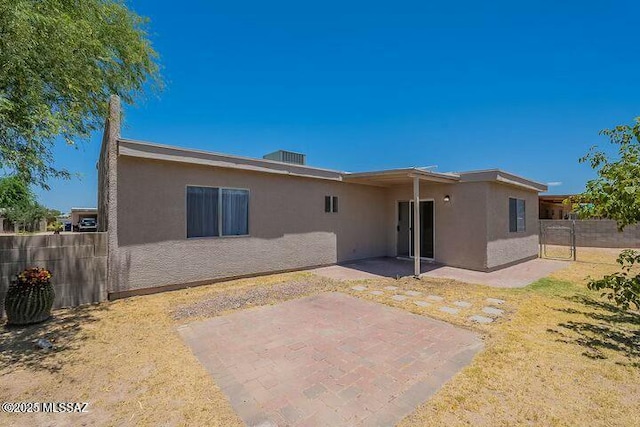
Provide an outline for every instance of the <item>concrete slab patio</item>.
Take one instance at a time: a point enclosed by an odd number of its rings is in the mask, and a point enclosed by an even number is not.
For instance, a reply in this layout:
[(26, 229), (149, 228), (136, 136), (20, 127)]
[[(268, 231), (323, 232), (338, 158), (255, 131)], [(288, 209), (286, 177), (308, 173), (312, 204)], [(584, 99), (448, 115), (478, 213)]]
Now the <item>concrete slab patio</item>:
[[(492, 272), (483, 272), (450, 267), (428, 262), (422, 262), (421, 267), (423, 272), (420, 277), (447, 278), (469, 283), (505, 288), (512, 288), (523, 287), (569, 265), (570, 262), (545, 259), (535, 259)], [(413, 261), (393, 258), (375, 258), (344, 264), (325, 267), (309, 270), (313, 273), (336, 280), (350, 280), (373, 279), (384, 277), (391, 278), (404, 277), (413, 275)]]
[(331, 426), (364, 425), (394, 425), (426, 400), (467, 363), (482, 346), (479, 336), (469, 331), (438, 321), (383, 305), (338, 293), (327, 293), (274, 305), (246, 310), (179, 327), (180, 334), (228, 397), (234, 409), (248, 426), (298, 425)]

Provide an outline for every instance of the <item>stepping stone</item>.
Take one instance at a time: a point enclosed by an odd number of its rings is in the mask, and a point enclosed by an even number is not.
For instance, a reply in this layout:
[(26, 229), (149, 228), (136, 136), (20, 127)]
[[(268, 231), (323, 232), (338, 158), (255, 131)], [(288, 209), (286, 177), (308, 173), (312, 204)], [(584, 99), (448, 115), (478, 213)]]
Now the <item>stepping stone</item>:
[(356, 291), (363, 291), (367, 289), (365, 286), (354, 286), (350, 289), (352, 289)]
[(385, 292), (374, 290), (376, 291), (371, 291), (370, 294), (377, 295), (383, 295), (384, 293)]
[(501, 299), (492, 298), (488, 298), (487, 297), (486, 302), (490, 304), (500, 305), (504, 303), (505, 301)]
[(405, 294), (411, 296), (418, 296), (422, 294), (422, 292), (410, 290), (411, 291), (406, 291)]
[(395, 286), (387, 286), (383, 289), (388, 290), (396, 290), (399, 288)]
[(403, 301), (407, 299), (407, 297), (402, 295), (395, 295), (391, 297), (391, 298), (396, 301)]
[(428, 295), (427, 298), (433, 301), (443, 301), (444, 299), (445, 298), (435, 295)]
[(479, 315), (473, 315), (468, 318), (470, 321), (482, 324), (486, 324), (491, 323), (495, 320), (492, 318)]
[(463, 308), (468, 308), (472, 306), (472, 304), (468, 302), (464, 301), (456, 301), (452, 304), (454, 305)]
[(423, 301), (415, 301), (414, 303), (419, 306), (422, 307), (427, 307), (431, 305), (430, 303)]
[(450, 314), (458, 314), (459, 310), (459, 309), (454, 308), (445, 306), (446, 307), (440, 307), (439, 310)]
[(500, 316), (504, 314), (504, 310), (499, 309), (492, 307), (484, 307), (482, 310), (483, 312), (487, 314), (496, 316)]

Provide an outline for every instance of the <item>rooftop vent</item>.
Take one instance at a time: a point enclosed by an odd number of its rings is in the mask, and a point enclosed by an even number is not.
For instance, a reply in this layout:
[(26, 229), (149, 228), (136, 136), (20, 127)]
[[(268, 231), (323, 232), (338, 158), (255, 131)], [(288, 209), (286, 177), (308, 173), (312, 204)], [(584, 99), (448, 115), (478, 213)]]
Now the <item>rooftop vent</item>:
[(299, 153), (292, 152), (283, 150), (279, 150), (274, 152), (267, 154), (263, 156), (264, 159), (293, 164), (304, 165), (306, 164), (306, 155)]

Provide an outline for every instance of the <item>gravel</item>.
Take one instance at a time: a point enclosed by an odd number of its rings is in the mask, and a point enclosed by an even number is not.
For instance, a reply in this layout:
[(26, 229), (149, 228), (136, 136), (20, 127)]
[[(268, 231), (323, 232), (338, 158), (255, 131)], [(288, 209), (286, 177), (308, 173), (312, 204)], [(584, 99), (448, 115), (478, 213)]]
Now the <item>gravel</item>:
[(182, 319), (191, 317), (206, 316), (215, 316), (227, 311), (245, 307), (265, 305), (274, 302), (284, 301), (307, 295), (321, 289), (319, 285), (307, 282), (300, 282), (294, 281), (267, 287), (255, 287), (240, 291), (234, 291), (216, 296), (196, 303), (177, 307), (173, 315), (175, 319)]

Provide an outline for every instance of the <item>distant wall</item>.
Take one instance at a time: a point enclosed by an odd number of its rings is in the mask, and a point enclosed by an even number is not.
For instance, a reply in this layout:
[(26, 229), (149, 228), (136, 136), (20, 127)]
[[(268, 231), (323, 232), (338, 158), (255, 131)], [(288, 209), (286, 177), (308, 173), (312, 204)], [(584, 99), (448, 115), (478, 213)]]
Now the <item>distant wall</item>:
[[(640, 226), (635, 225), (626, 227), (623, 232), (618, 232), (616, 222), (612, 220), (575, 220), (575, 228), (576, 246), (583, 247), (629, 248), (640, 248)], [(549, 227), (571, 227), (572, 220), (540, 220), (541, 231), (546, 230), (544, 243), (555, 245), (569, 245), (568, 231), (549, 229)]]
[(18, 272), (28, 267), (43, 267), (49, 269), (53, 276), (52, 281), (55, 291), (54, 308), (69, 307), (106, 300), (106, 266), (107, 262), (106, 251), (106, 233), (76, 233), (67, 235), (0, 236), (0, 317), (4, 317), (4, 300), (9, 284)]

